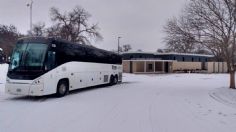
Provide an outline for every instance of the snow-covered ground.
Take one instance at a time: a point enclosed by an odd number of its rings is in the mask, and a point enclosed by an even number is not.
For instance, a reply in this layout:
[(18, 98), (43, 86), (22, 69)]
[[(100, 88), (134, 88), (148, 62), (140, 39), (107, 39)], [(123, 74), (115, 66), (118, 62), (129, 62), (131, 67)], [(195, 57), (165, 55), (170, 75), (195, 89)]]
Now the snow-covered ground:
[[(4, 85), (0, 84), (0, 132), (234, 132), (236, 129), (236, 94), (236, 90), (231, 90), (227, 89), (229, 76), (226, 74), (180, 74), (146, 75), (140, 75), (124, 74), (123, 83), (115, 86), (110, 86), (84, 90), (75, 91), (63, 98), (45, 97), (37, 98), (7, 95), (3, 91)], [(4, 83), (5, 70), (0, 70), (1, 79), (0, 82)], [(1, 65), (0, 69), (4, 69)]]
[(0, 64), (0, 95), (2, 91), (3, 92), (4, 92), (4, 88), (3, 88), (6, 81), (6, 77), (8, 65), (6, 64)]

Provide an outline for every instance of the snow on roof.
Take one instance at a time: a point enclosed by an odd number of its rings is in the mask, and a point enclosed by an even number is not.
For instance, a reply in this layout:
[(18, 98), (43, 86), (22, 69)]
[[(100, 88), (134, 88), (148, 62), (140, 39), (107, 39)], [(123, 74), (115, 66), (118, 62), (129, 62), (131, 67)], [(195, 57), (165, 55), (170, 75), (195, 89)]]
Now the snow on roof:
[(130, 52), (124, 52), (121, 54), (130, 54), (135, 53), (142, 54), (146, 54), (161, 55), (184, 55), (195, 56), (210, 57), (215, 57), (212, 55), (199, 54), (187, 53), (178, 53), (174, 52), (164, 53), (150, 52), (134, 51), (136, 52), (132, 51)]
[(178, 53), (172, 52), (174, 53), (171, 52), (169, 53), (157, 53), (154, 55), (183, 55), (196, 56), (210, 57), (215, 57), (212, 55), (198, 54), (188, 53)]
[(136, 59), (134, 60), (121, 60), (124, 61), (129, 61), (138, 62), (142, 61), (145, 62), (143, 61), (150, 62), (172, 62), (177, 60), (165, 60), (151, 59), (152, 60), (144, 59)]

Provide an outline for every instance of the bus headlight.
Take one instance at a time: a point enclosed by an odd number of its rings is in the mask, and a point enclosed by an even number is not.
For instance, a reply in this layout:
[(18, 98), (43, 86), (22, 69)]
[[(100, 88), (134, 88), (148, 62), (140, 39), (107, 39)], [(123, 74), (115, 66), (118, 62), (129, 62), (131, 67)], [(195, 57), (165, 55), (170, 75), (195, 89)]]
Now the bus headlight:
[(33, 85), (38, 85), (43, 83), (43, 79), (42, 78), (38, 78), (34, 80), (32, 84)]

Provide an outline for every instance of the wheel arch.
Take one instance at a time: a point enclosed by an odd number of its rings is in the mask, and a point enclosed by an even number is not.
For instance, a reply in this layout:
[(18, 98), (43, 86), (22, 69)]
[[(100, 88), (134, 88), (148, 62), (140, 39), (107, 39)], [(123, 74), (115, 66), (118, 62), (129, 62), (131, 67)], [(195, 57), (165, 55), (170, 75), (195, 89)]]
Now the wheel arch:
[(118, 80), (118, 74), (115, 74), (115, 76)]
[(59, 82), (62, 81), (66, 81), (69, 89), (70, 83), (69, 78), (62, 78), (58, 80), (57, 85), (58, 87)]
[[(69, 79), (67, 78), (62, 78), (58, 80), (56, 92), (56, 96), (58, 97), (62, 97), (66, 95), (67, 93), (68, 95), (69, 89), (69, 85), (70, 87), (69, 83)], [(62, 94), (61, 91), (59, 89), (59, 87), (60, 89), (62, 84), (65, 84), (66, 85), (66, 89), (64, 90), (63, 90)]]

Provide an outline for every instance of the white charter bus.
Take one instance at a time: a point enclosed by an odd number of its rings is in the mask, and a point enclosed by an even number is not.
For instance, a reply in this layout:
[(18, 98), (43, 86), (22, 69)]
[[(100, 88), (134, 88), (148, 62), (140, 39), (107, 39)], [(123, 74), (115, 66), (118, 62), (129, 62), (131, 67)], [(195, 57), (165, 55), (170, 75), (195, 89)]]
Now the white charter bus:
[(67, 41), (54, 38), (34, 37), (29, 37), (27, 38), (23, 38), (18, 40), (12, 54), (7, 75), (6, 88), (7, 93), (19, 95), (40, 96), (46, 95), (55, 94), (60, 97), (64, 96), (71, 90), (93, 86), (105, 84), (110, 84), (112, 85), (122, 81), (122, 61), (121, 56), (115, 53), (107, 51), (90, 46), (79, 44), (72, 43)]

